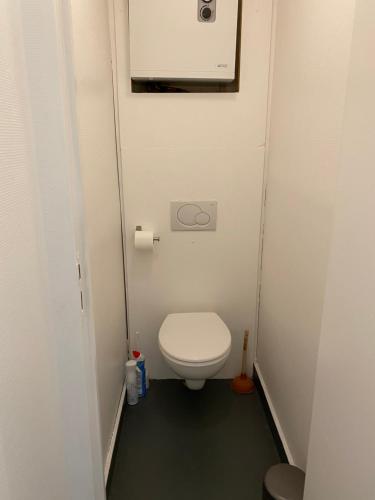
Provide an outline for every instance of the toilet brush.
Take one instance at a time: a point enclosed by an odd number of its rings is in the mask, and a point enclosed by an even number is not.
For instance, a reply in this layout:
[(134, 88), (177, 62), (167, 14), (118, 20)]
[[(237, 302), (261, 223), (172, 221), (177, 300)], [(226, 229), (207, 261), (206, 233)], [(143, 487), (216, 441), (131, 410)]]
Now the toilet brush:
[(250, 331), (246, 330), (244, 336), (243, 348), (242, 359), (242, 367), (241, 374), (235, 378), (232, 382), (232, 387), (233, 391), (239, 394), (247, 394), (251, 393), (255, 390), (255, 386), (252, 380), (247, 376), (246, 371), (246, 363), (248, 340), (249, 336), (249, 332)]

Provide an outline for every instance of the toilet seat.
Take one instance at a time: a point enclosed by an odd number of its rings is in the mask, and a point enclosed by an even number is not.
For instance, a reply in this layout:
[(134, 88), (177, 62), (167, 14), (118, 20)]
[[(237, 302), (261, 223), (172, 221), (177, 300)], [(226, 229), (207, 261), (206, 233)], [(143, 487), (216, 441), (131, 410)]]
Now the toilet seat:
[(174, 360), (190, 364), (209, 363), (213, 363), (222, 358), (226, 358), (231, 348), (231, 335), (229, 330), (225, 324), (216, 313), (178, 313), (168, 315), (164, 321), (159, 331), (159, 345), (162, 352), (168, 357)]
[(229, 352), (230, 351), (226, 352), (223, 356), (206, 361), (202, 362), (198, 362), (184, 361), (176, 359), (176, 358), (169, 355), (160, 347), (160, 349), (163, 355), (166, 360), (174, 363), (174, 364), (188, 368), (195, 368), (204, 367), (206, 368), (215, 365), (219, 364), (227, 359)]

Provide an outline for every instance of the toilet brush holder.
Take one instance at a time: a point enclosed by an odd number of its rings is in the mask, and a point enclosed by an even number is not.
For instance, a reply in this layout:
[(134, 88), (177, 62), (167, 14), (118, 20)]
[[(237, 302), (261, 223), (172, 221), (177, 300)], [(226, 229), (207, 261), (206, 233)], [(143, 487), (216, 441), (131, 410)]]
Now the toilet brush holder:
[(255, 391), (255, 387), (254, 383), (251, 378), (247, 376), (246, 371), (246, 364), (248, 341), (249, 336), (249, 332), (250, 331), (246, 330), (244, 336), (243, 348), (242, 357), (242, 367), (241, 374), (235, 378), (232, 382), (232, 387), (233, 391), (239, 394), (249, 394)]

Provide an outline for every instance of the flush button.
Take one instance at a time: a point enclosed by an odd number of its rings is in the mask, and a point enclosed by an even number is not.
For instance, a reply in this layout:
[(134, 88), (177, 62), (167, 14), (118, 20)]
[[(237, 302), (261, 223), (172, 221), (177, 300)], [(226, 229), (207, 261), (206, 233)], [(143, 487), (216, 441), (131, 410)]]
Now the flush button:
[(175, 231), (212, 231), (216, 230), (217, 206), (217, 201), (176, 201), (171, 203), (171, 228)]
[(200, 212), (195, 218), (195, 223), (201, 226), (206, 226), (210, 221), (210, 217), (208, 213), (206, 212)]

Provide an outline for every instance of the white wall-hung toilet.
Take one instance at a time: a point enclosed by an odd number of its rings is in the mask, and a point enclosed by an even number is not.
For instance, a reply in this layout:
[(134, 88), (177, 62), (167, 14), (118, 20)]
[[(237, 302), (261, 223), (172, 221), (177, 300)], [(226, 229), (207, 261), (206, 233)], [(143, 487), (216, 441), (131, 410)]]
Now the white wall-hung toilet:
[(166, 362), (176, 374), (184, 379), (187, 387), (194, 390), (202, 389), (207, 379), (217, 374), (224, 365), (231, 351), (231, 335), (229, 329), (216, 313), (179, 313), (167, 315), (159, 331), (159, 348)]

